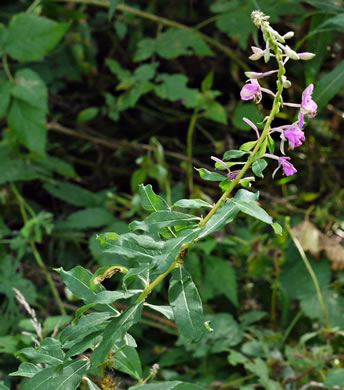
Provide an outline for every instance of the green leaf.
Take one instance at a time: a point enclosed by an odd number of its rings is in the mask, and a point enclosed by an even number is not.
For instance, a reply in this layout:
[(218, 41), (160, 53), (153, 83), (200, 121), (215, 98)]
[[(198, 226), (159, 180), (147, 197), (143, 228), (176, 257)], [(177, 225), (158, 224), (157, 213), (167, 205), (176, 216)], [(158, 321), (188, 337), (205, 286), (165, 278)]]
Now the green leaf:
[(185, 75), (181, 74), (167, 74), (161, 73), (156, 79), (156, 81), (161, 83), (155, 87), (155, 93), (162, 99), (166, 99), (174, 102), (177, 101), (182, 101), (187, 108), (195, 108), (198, 104), (198, 99), (200, 94), (197, 89), (187, 87), (188, 79)]
[(146, 303), (145, 302), (145, 307), (148, 307), (162, 314), (168, 319), (174, 321), (174, 316), (172, 308), (169, 306), (153, 305)]
[(96, 366), (100, 365), (104, 363), (113, 346), (114, 343), (122, 340), (126, 332), (141, 318), (141, 314), (143, 303), (141, 302), (131, 306), (127, 309), (119, 316), (114, 318), (106, 327), (104, 331), (103, 339), (101, 343), (94, 351), (91, 356), (91, 360), (92, 366)]
[(143, 379), (142, 375), (142, 368), (139, 356), (135, 348), (128, 346), (116, 352), (114, 356), (115, 366), (116, 369), (129, 375), (133, 378), (138, 381)]
[(324, 385), (327, 387), (340, 386), (344, 386), (344, 369), (342, 368), (338, 368), (340, 369), (331, 369), (328, 374), (325, 380)]
[(66, 220), (56, 223), (56, 228), (60, 230), (81, 230), (93, 228), (97, 228), (108, 225), (115, 221), (114, 216), (110, 212), (103, 208), (88, 208), (88, 209), (77, 211), (69, 215)]
[(226, 177), (223, 175), (215, 172), (211, 172), (204, 168), (195, 168), (199, 173), (201, 178), (204, 180), (213, 181), (223, 181)]
[(109, 8), (108, 17), (109, 21), (111, 20), (115, 12), (120, 0), (110, 0), (110, 4)]
[(193, 209), (210, 208), (212, 207), (212, 205), (205, 201), (200, 199), (183, 199), (179, 200), (173, 204), (172, 208), (178, 207), (181, 208)]
[(318, 110), (321, 110), (339, 91), (344, 85), (344, 60), (338, 65), (337, 65), (335, 69), (330, 72), (320, 79), (320, 81), (316, 84), (313, 96), (313, 99), (317, 102), (318, 106)]
[(256, 176), (263, 178), (264, 177), (263, 173), (262, 173), (264, 169), (268, 166), (268, 163), (263, 159), (259, 159), (255, 161), (254, 162), (252, 165), (252, 170)]
[(101, 390), (98, 386), (87, 377), (82, 378), (85, 380), (86, 380), (89, 390)]
[(192, 242), (196, 238), (197, 238), (201, 230), (202, 229), (188, 229), (184, 230), (175, 238), (170, 239), (166, 241), (163, 247), (162, 254), (155, 259), (154, 263), (157, 267), (157, 272), (162, 273), (166, 271), (171, 265), (174, 262), (183, 246)]
[(222, 294), (225, 295), (234, 306), (238, 306), (237, 289), (236, 277), (235, 272), (230, 262), (226, 261), (219, 257), (213, 256), (209, 256), (205, 264), (204, 289), (200, 290), (204, 293), (201, 294), (204, 300), (208, 300)]
[(61, 342), (52, 338), (45, 338), (41, 344), (38, 348), (26, 348), (22, 349), (17, 352), (17, 357), (22, 355), (29, 359), (32, 363), (44, 363), (55, 366), (62, 363), (64, 359), (65, 354), (62, 350)]
[(99, 111), (100, 110), (96, 107), (89, 107), (79, 112), (76, 121), (78, 123), (83, 123), (89, 121), (93, 119), (98, 115)]
[(233, 221), (240, 209), (232, 202), (227, 202), (213, 215), (203, 228), (198, 238), (200, 239), (220, 230), (229, 223)]
[(65, 344), (63, 348), (69, 349), (65, 357), (65, 361), (69, 359), (74, 356), (79, 355), (83, 353), (87, 350), (95, 347), (100, 343), (102, 339), (103, 329), (96, 331), (91, 332), (87, 328), (87, 333), (79, 335), (79, 337), (73, 339)]
[(58, 44), (68, 29), (70, 25), (69, 23), (57, 23), (44, 17), (31, 14), (23, 13), (14, 16), (11, 20), (9, 25), (7, 42), (6, 46), (6, 50), (11, 57), (20, 61), (35, 61), (41, 59)]
[(207, 106), (204, 115), (206, 118), (211, 119), (220, 123), (224, 124), (228, 124), (227, 118), (227, 114), (226, 110), (223, 105), (215, 101), (210, 102), (212, 103), (207, 104)]
[(13, 96), (17, 99), (22, 101), (36, 108), (41, 110), (46, 113), (48, 112), (48, 93), (46, 85), (37, 73), (30, 69), (23, 69), (16, 72), (15, 77), (15, 83), (13, 87), (11, 92)]
[(254, 131), (249, 124), (248, 124), (243, 120), (243, 116), (249, 119), (259, 127), (259, 123), (265, 118), (256, 106), (252, 104), (240, 104), (237, 105), (231, 118), (233, 125), (237, 128), (246, 131)]
[[(118, 264), (98, 268), (91, 279), (90, 284), (90, 288), (94, 291), (98, 289), (99, 289), (100, 284), (106, 279), (110, 278), (119, 272), (124, 274), (128, 272), (127, 268)], [(106, 233), (102, 236), (107, 235), (111, 235), (112, 238), (115, 234), (115, 241), (120, 236), (114, 233)]]
[(0, 79), (0, 97), (1, 95), (0, 104), (0, 120), (4, 118), (4, 117), (7, 113), (10, 102), (11, 93), (12, 85), (9, 81)]
[(199, 218), (193, 215), (172, 211), (158, 211), (151, 214), (143, 221), (135, 221), (130, 223), (129, 227), (131, 231), (140, 230), (147, 232), (158, 232), (167, 227), (195, 224), (199, 221)]
[(0, 160), (0, 184), (18, 181), (28, 181), (44, 177), (44, 171), (40, 170), (38, 166), (33, 163), (29, 160), (19, 159), (12, 160), (8, 158)]
[(55, 184), (45, 183), (43, 188), (55, 197), (68, 203), (75, 206), (86, 207), (90, 208), (99, 206), (101, 202), (101, 198), (95, 194), (75, 184), (67, 182), (61, 182), (57, 181), (53, 183)]
[(139, 191), (141, 203), (143, 208), (148, 211), (154, 211), (169, 210), (169, 207), (166, 201), (161, 197), (155, 194), (150, 184), (145, 186), (141, 184), (140, 186), (139, 184)]
[(254, 148), (257, 142), (258, 141), (250, 141), (245, 143), (240, 146), (240, 150), (245, 151), (249, 151)]
[(213, 85), (214, 75), (214, 71), (212, 71), (208, 73), (208, 74), (202, 82), (201, 87), (202, 92), (208, 92), (206, 91), (212, 90), (211, 89)]
[(268, 224), (272, 224), (272, 219), (263, 208), (259, 207), (257, 204), (250, 202), (245, 202), (239, 201), (235, 199), (231, 201), (238, 209), (244, 213), (264, 222)]
[(24, 390), (75, 390), (78, 386), (82, 378), (88, 370), (89, 366), (89, 362), (84, 360), (76, 360), (72, 361), (69, 361), (64, 364), (62, 370), (56, 371), (54, 367), (46, 368), (42, 370), (38, 373), (31, 379), (24, 384), (21, 389)]
[(230, 151), (226, 151), (223, 156), (223, 160), (229, 160), (239, 158), (246, 154), (247, 154), (247, 152), (242, 150), (228, 150)]
[(282, 235), (283, 231), (283, 230), (280, 224), (276, 223), (272, 223), (271, 225), (275, 233), (279, 235)]
[(259, 192), (255, 193), (248, 191), (244, 189), (239, 189), (235, 195), (234, 199), (239, 201), (246, 202), (257, 202), (259, 198)]
[(13, 376), (20, 376), (24, 377), (31, 378), (41, 370), (40, 368), (33, 364), (28, 362), (23, 362), (25, 363), (21, 363), (17, 371), (13, 372), (8, 375)]
[(129, 388), (129, 390), (204, 390), (203, 388), (197, 385), (189, 383), (177, 381), (163, 381), (165, 382), (151, 384), (137, 385)]
[(9, 126), (13, 133), (20, 143), (27, 147), (31, 151), (40, 155), (44, 155), (46, 144), (46, 129), (45, 124), (46, 116), (46, 112), (29, 104), (22, 100), (14, 99), (11, 103), (8, 118)]
[(154, 263), (158, 256), (162, 254), (162, 250), (165, 243), (162, 241), (155, 241), (152, 237), (145, 235), (137, 235), (133, 233), (129, 233), (125, 234), (122, 234), (117, 240), (108, 242), (106, 252), (109, 253), (114, 253), (117, 255), (122, 255), (128, 258), (136, 261), (140, 264), (145, 263)]
[(144, 39), (139, 42), (137, 52), (134, 58), (134, 61), (142, 61), (148, 59), (155, 53), (166, 59), (171, 59), (183, 55), (195, 54), (200, 55), (213, 56), (214, 54), (207, 44), (202, 39), (200, 35), (195, 32), (173, 28), (172, 28), (161, 34), (160, 33), (157, 39)]
[(96, 294), (96, 295), (93, 299), (89, 301), (92, 304), (112, 304), (117, 301), (121, 299), (128, 299), (135, 295), (136, 295), (142, 292), (142, 290), (129, 290), (127, 291), (102, 291)]
[(168, 292), (169, 301), (172, 308), (177, 326), (180, 333), (188, 342), (196, 342), (200, 340), (205, 332), (205, 328), (204, 324), (205, 320), (203, 314), (202, 303), (197, 289), (190, 275), (182, 266), (173, 271)]

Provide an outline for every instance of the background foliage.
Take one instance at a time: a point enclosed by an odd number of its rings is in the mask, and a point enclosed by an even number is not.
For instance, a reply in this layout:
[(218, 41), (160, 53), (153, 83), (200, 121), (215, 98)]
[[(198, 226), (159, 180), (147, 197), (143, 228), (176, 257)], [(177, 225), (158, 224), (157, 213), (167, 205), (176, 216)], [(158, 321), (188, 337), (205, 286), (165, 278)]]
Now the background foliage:
[[(80, 388), (126, 389), (147, 378), (151, 365), (158, 363), (160, 367), (156, 380), (164, 381), (168, 389), (299, 389), (314, 381), (330, 388), (344, 385), (343, 351), (344, 311), (343, 287), (344, 253), (341, 243), (344, 236), (343, 193), (343, 144), (342, 140), (344, 65), (342, 56), (344, 11), (342, 2), (310, 0), (261, 0), (175, 1), (159, 0), (122, 2), (114, 0), (44, 1), (7, 1), (0, 5), (0, 50), (2, 57), (0, 76), (0, 108), (1, 130), (0, 155), (0, 288), (1, 299), (0, 346), (1, 355), (0, 388), (30, 388), (19, 377), (7, 375), (17, 370), (19, 360), (44, 363), (47, 377), (53, 372), (55, 361), (65, 361), (65, 353), (58, 344), (76, 341), (74, 331), (86, 337), (88, 331), (107, 321), (106, 311), (99, 317), (88, 314), (81, 316), (76, 329), (66, 327), (82, 303), (95, 301), (88, 289), (82, 297), (76, 283), (91, 277), (99, 268), (114, 265), (114, 255), (102, 250), (95, 236), (105, 231), (128, 233), (128, 223), (141, 219), (151, 210), (140, 203), (139, 184), (149, 184), (171, 204), (189, 196), (213, 203), (220, 193), (208, 158), (255, 139), (242, 117), (261, 122), (270, 107), (239, 102), (239, 93), (246, 70), (267, 71), (267, 65), (249, 62), (250, 45), (259, 45), (259, 38), (250, 19), (251, 10), (261, 8), (282, 33), (295, 30), (294, 42), (299, 51), (313, 51), (318, 55), (310, 62), (288, 64), (292, 86), (288, 92), (291, 101), (298, 101), (305, 84), (315, 83), (314, 94), (320, 113), (307, 128), (305, 146), (292, 154), (299, 174), (272, 181), (270, 167), (253, 187), (261, 193), (260, 202), (282, 226), (297, 226), (292, 232), (306, 251), (324, 297), (331, 329), (325, 328), (324, 316), (316, 295), (313, 282), (287, 229), (279, 236), (261, 222), (242, 215), (224, 231), (208, 237), (188, 252), (181, 279), (192, 277), (204, 304), (204, 314), (213, 330), (198, 342), (196, 315), (196, 334), (180, 337), (175, 322), (164, 306), (169, 299), (172, 305), (180, 278), (174, 273), (170, 289), (165, 282), (155, 289), (139, 321), (131, 330), (140, 348), (131, 339), (105, 372), (93, 372), (94, 383), (84, 381)], [(43, 325), (43, 336), (50, 336), (34, 350), (31, 337), (21, 332), (34, 332), (28, 316), (16, 300), (13, 287), (21, 291)], [(63, 367), (61, 378), (71, 371), (81, 373), (64, 387), (73, 389), (84, 374), (85, 361), (75, 360)], [(116, 291), (122, 284), (118, 274), (104, 282), (106, 289)], [(118, 296), (114, 310), (127, 308), (129, 296)], [(29, 377), (35, 373), (32, 362), (20, 368)], [(279, 119), (282, 123), (294, 121), (293, 115), (282, 112)], [(127, 260), (118, 252), (115, 263), (127, 267)], [(188, 203), (189, 221), (183, 222), (193, 224), (193, 205)], [(163, 389), (153, 382), (144, 389)], [(127, 284), (136, 275), (126, 274)], [(198, 173), (192, 168), (207, 168)], [(126, 323), (119, 326), (125, 334)], [(52, 270), (62, 267), (59, 274)]]

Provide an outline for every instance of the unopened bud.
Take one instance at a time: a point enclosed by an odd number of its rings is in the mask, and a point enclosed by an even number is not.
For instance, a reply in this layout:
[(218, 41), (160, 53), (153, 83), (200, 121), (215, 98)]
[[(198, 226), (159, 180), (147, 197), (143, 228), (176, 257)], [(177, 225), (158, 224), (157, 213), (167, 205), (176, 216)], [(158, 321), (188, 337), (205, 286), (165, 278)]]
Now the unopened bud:
[(294, 32), (292, 31), (290, 31), (284, 35), (283, 36), (284, 39), (289, 39), (293, 37), (294, 36)]
[(263, 50), (261, 54), (259, 53), (255, 53), (248, 57), (249, 59), (254, 61), (258, 60), (263, 57), (264, 53), (264, 52)]
[(290, 58), (294, 60), (299, 60), (300, 58), (297, 53), (288, 46), (286, 44), (285, 50), (285, 54)]
[(291, 86), (291, 82), (288, 80), (287, 79), (285, 76), (282, 76), (283, 87), (287, 89)]
[(264, 73), (250, 72), (245, 72), (245, 76), (250, 79), (260, 79), (260, 78), (264, 77)]
[(263, 54), (264, 52), (265, 51), (257, 47), (251, 46), (251, 48), (254, 54)]
[(310, 60), (314, 58), (316, 54), (308, 52), (304, 52), (302, 53), (297, 53), (300, 59), (303, 60)]
[(265, 50), (264, 56), (264, 60), (266, 64), (269, 60), (270, 58), (270, 50)]

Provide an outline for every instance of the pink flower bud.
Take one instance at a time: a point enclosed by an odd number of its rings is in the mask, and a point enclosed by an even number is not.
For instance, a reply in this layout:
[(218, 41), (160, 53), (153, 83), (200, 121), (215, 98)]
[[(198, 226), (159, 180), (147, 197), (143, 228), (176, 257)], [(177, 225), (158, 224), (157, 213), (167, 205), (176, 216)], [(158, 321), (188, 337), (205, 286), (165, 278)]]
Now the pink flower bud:
[(304, 52), (302, 53), (297, 53), (297, 54), (301, 60), (310, 60), (314, 58), (316, 54), (308, 52)]
[(286, 44), (285, 49), (285, 54), (290, 58), (294, 60), (299, 60), (300, 58), (297, 53), (288, 46)]

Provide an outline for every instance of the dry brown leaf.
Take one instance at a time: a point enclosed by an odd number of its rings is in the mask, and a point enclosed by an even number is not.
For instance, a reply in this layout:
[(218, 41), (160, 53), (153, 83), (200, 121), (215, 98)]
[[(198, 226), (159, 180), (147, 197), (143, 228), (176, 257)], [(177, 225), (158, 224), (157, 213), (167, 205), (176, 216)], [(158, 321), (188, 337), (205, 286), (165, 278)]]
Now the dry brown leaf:
[(331, 262), (331, 268), (336, 271), (344, 270), (344, 247), (340, 245), (334, 237), (329, 237), (324, 234), (314, 225), (310, 221), (305, 220), (293, 228), (292, 232), (299, 241), (304, 251), (309, 251), (314, 258), (319, 259), (321, 251), (325, 251), (326, 256)]

